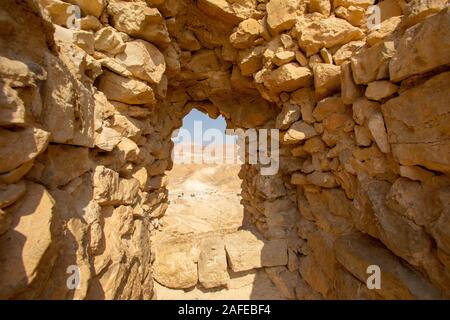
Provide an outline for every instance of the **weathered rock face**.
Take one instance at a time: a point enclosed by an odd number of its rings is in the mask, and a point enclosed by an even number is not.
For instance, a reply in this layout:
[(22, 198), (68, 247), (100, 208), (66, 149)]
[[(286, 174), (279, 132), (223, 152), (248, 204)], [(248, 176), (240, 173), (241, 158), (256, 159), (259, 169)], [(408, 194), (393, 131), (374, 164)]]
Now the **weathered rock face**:
[[(0, 247), (0, 299), (154, 299), (153, 279), (170, 288), (221, 287), (229, 285), (230, 273), (262, 268), (288, 299), (415, 299), (450, 298), (450, 215), (449, 208), (450, 136), (449, 9), (445, 1), (381, 1), (382, 23), (379, 29), (369, 30), (364, 13), (374, 1), (313, 1), (199, 0), (195, 2), (180, 0), (154, 1), (6, 0), (0, 1)], [(271, 176), (262, 175), (261, 165), (242, 165), (242, 201), (249, 221), (262, 237), (244, 230), (191, 243), (178, 240), (150, 244), (168, 205), (166, 171), (172, 167), (170, 134), (182, 125), (182, 118), (194, 107), (214, 117), (224, 116), (230, 128), (264, 128), (280, 130), (279, 171)], [(381, 289), (372, 289), (367, 286), (369, 265), (381, 268)], [(67, 286), (68, 270), (76, 270), (82, 275), (76, 290)], [(81, 19), (73, 19), (66, 9), (72, 4), (80, 6)]]

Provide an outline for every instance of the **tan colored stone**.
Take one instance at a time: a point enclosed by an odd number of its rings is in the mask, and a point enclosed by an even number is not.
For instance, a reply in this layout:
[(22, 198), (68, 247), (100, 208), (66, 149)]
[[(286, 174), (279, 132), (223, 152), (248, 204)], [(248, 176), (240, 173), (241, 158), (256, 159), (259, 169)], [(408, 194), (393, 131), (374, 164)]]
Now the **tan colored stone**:
[(48, 13), (51, 19), (52, 23), (62, 26), (67, 26), (67, 22), (69, 21), (70, 13), (69, 8), (72, 4), (58, 0), (40, 0), (40, 4), (44, 10)]
[(381, 273), (381, 287), (376, 293), (387, 299), (435, 299), (440, 297), (438, 290), (431, 285), (422, 275), (408, 266), (405, 266), (399, 259), (383, 246), (369, 237), (361, 234), (356, 234), (343, 237), (336, 242), (336, 256), (339, 262), (349, 271), (362, 282), (365, 283), (368, 276), (366, 272), (369, 265), (375, 265), (379, 266)]
[(319, 52), (322, 47), (329, 48), (334, 46), (347, 43), (353, 40), (359, 40), (363, 38), (363, 34), (361, 30), (353, 26), (344, 20), (334, 17), (330, 17), (325, 19), (320, 19), (306, 24), (306, 26), (299, 26), (301, 34), (298, 40), (300, 48), (309, 56)]
[(291, 126), (286, 133), (283, 138), (283, 143), (288, 144), (295, 144), (312, 137), (316, 135), (317, 135), (317, 133), (313, 126), (312, 126), (308, 124), (303, 121), (298, 121), (291, 125)]
[(89, 148), (76, 147), (65, 145), (50, 145), (47, 149), (45, 153), (38, 157), (35, 165), (30, 174), (34, 180), (39, 182), (50, 188), (54, 188), (65, 185), (74, 179), (82, 175), (91, 169), (91, 161), (89, 158)]
[(92, 15), (98, 18), (102, 13), (105, 8), (106, 4), (105, 0), (68, 0), (67, 2), (73, 3), (74, 4), (80, 7), (83, 12), (87, 15)]
[(388, 81), (375, 81), (369, 83), (367, 89), (366, 87), (365, 96), (369, 99), (379, 101), (392, 95), (397, 92), (398, 88), (397, 86)]
[(22, 125), (26, 123), (25, 114), (25, 106), (22, 100), (20, 99), (16, 90), (12, 88), (10, 84), (6, 83), (0, 82), (0, 105), (2, 106), (0, 110), (0, 125), (6, 126), (11, 125)]
[(122, 135), (117, 131), (111, 128), (105, 127), (103, 127), (100, 133), (95, 135), (95, 146), (101, 149), (102, 150), (108, 151), (112, 151), (122, 139)]
[(271, 0), (266, 4), (267, 16), (267, 23), (269, 27), (270, 32), (274, 35), (279, 33), (282, 31), (291, 29), (295, 24), (297, 17), (305, 13), (306, 9), (306, 2), (299, 0)]
[(195, 254), (193, 248), (192, 243), (187, 241), (177, 241), (175, 240), (171, 242), (160, 243), (159, 246), (155, 248), (155, 260), (153, 266), (153, 275), (156, 281), (167, 287), (176, 289), (180, 288), (183, 289), (192, 287), (196, 285), (198, 281), (198, 274)]
[(93, 184), (94, 188), (93, 193), (94, 199), (101, 205), (118, 205), (122, 204), (124, 205), (131, 204), (136, 201), (136, 196), (139, 189), (139, 182), (134, 179), (123, 179), (119, 178), (119, 174), (116, 172), (103, 166), (96, 166), (93, 177)]
[(291, 177), (291, 183), (295, 185), (302, 185), (309, 184), (311, 183), (307, 180), (306, 175), (305, 175), (301, 173), (294, 173)]
[(316, 91), (316, 93), (322, 96), (328, 96), (335, 92), (340, 90), (341, 85), (340, 78), (341, 68), (332, 64), (324, 63), (317, 64), (312, 65), (314, 76), (314, 84)]
[[(93, 147), (94, 133), (94, 109), (96, 102), (93, 96), (92, 87), (87, 87), (77, 80), (67, 66), (60, 59), (49, 53), (45, 55), (46, 67), (48, 76), (43, 89), (43, 95), (44, 99), (42, 105), (41, 120), (46, 130), (51, 133), (51, 142), (62, 143), (89, 147)], [(71, 55), (67, 51), (66, 55)]]
[(352, 104), (355, 100), (363, 95), (363, 87), (359, 86), (354, 83), (352, 71), (350, 62), (346, 60), (341, 66), (340, 80), (341, 84), (341, 97), (343, 102), (348, 105)]
[(256, 1), (252, 0), (239, 2), (230, 2), (223, 0), (199, 0), (198, 5), (199, 9), (206, 14), (211, 17), (215, 19), (219, 19), (227, 24), (236, 25), (241, 21), (248, 18), (255, 12), (256, 6)]
[(306, 87), (312, 84), (313, 77), (312, 72), (308, 68), (299, 66), (297, 63), (288, 63), (264, 75), (264, 85), (271, 91), (275, 93), (286, 92), (291, 92), (303, 87)]
[(85, 17), (83, 17), (78, 20), (80, 24), (80, 28), (83, 30), (87, 31), (91, 31), (95, 32), (99, 30), (103, 27), (101, 23), (98, 18), (97, 18), (93, 16), (89, 15)]
[(149, 41), (158, 45), (167, 45), (170, 41), (168, 31), (164, 19), (157, 8), (151, 8), (144, 2), (115, 2), (108, 5), (108, 12), (112, 18), (112, 26), (119, 31), (123, 32), (133, 37)]
[(24, 163), (15, 169), (6, 173), (2, 174), (0, 174), (0, 183), (10, 184), (19, 182), (21, 178), (27, 174), (31, 169), (34, 164), (34, 160), (30, 160), (30, 161)]
[(361, 26), (364, 22), (365, 16), (365, 12), (364, 8), (354, 6), (344, 7), (340, 6), (335, 9), (335, 15), (340, 18), (347, 20), (350, 24), (357, 27)]
[(94, 54), (95, 46), (94, 34), (91, 32), (82, 30), (72, 29), (67, 29), (56, 25), (55, 28), (55, 35), (54, 33), (55, 40), (69, 44), (74, 44), (81, 48), (87, 53), (91, 55)]
[(303, 146), (304, 151), (308, 152), (308, 153), (312, 154), (320, 152), (324, 152), (326, 147), (325, 146), (324, 142), (322, 140), (319, 136), (316, 136), (306, 140)]
[(198, 273), (199, 281), (204, 288), (213, 288), (227, 285), (230, 279), (227, 269), (227, 261), (224, 242), (219, 236), (215, 238), (209, 238), (202, 241), (200, 245), (200, 254), (198, 264)]
[(300, 51), (296, 51), (295, 54), (295, 58), (298, 63), (303, 67), (305, 67), (308, 63), (308, 61), (304, 54)]
[(353, 55), (360, 50), (365, 47), (366, 43), (365, 41), (351, 41), (341, 46), (333, 55), (333, 59), (336, 65), (341, 65), (346, 61), (350, 59), (352, 55)]
[(312, 115), (313, 110), (316, 102), (314, 91), (310, 88), (302, 88), (292, 93), (291, 96), (292, 101), (300, 106), (302, 120), (311, 125), (315, 121)]
[(256, 20), (251, 18), (243, 21), (238, 25), (237, 29), (230, 37), (230, 41), (233, 47), (240, 49), (244, 49), (252, 46), (253, 42), (259, 37), (263, 30), (261, 24)]
[(379, 28), (374, 30), (369, 33), (366, 39), (367, 43), (371, 46), (372, 46), (378, 43), (386, 40), (390, 38), (390, 36), (394, 33), (401, 21), (401, 17), (396, 16), (390, 18), (386, 20), (381, 23)]
[(51, 264), (41, 265), (46, 262), (53, 239), (51, 226), (54, 222), (54, 218), (55, 202), (48, 192), (40, 185), (28, 182), (26, 195), (12, 208), (8, 210), (8, 214), (11, 216), (13, 229), (11, 229), (0, 237), (0, 254), (2, 261), (0, 265), (0, 284), (1, 282), (0, 297), (6, 299), (25, 289), (36, 280), (40, 273), (40, 268), (50, 268)]
[(402, 15), (403, 11), (402, 7), (404, 6), (401, 1), (395, 0), (382, 0), (384, 1), (380, 1), (377, 5), (379, 6), (381, 15), (381, 21), (383, 22), (393, 17), (398, 17)]
[(276, 53), (272, 60), (278, 66), (280, 66), (290, 62), (294, 60), (295, 58), (295, 53), (291, 51), (281, 51)]
[(355, 139), (358, 146), (367, 147), (371, 145), (372, 141), (372, 137), (370, 131), (367, 127), (361, 126), (356, 125), (354, 128), (355, 134)]
[(225, 247), (231, 269), (235, 272), (250, 270), (256, 268), (287, 265), (287, 245), (285, 240), (280, 240), (264, 241), (259, 239), (251, 231), (242, 230), (231, 234), (226, 235), (224, 239), (225, 243)]
[(369, 100), (365, 97), (361, 97), (354, 101), (353, 106), (352, 104), (353, 114), (353, 118), (356, 123), (360, 125), (363, 125), (370, 117), (373, 113), (379, 110), (380, 110), (380, 104), (377, 102)]
[(18, 200), (25, 194), (26, 190), (26, 186), (24, 182), (20, 182), (16, 184), (2, 185), (0, 185), (0, 209), (7, 207), (11, 205)]
[(4, 129), (0, 129), (0, 158), (2, 159), (0, 163), (0, 173), (4, 173), (16, 169), (21, 165), (33, 159), (45, 150), (49, 142), (50, 134), (42, 129), (28, 127), (28, 128), (21, 129), (14, 131)]
[(428, 16), (436, 14), (447, 6), (448, 6), (448, 2), (445, 0), (412, 0), (406, 4), (405, 9), (405, 14), (402, 21), (402, 27), (405, 29), (418, 23), (423, 20)]
[(113, 28), (109, 26), (99, 30), (95, 34), (95, 49), (99, 51), (103, 51), (112, 54), (117, 54), (123, 52), (125, 49), (125, 44), (122, 35)]
[(364, 49), (360, 51), (350, 59), (354, 79), (356, 84), (366, 84), (372, 81), (388, 78), (389, 70), (389, 62), (391, 58), (395, 54), (394, 43), (391, 41), (379, 43), (369, 48)]
[(374, 4), (375, 1), (373, 0), (333, 0), (333, 5), (335, 8), (339, 6), (348, 7), (353, 6), (357, 7), (366, 8), (373, 4)]
[(276, 124), (275, 124), (277, 128), (283, 130), (289, 128), (291, 124), (298, 120), (300, 117), (300, 109), (296, 104), (290, 103), (289, 102), (284, 104), (283, 108), (278, 116), (277, 116), (276, 120)]
[(319, 186), (325, 188), (334, 188), (338, 186), (338, 185), (335, 178), (333, 174), (328, 172), (322, 172), (316, 171), (306, 176), (307, 180), (311, 183)]
[(163, 55), (154, 45), (142, 40), (137, 40), (135, 41), (127, 42), (125, 48), (124, 52), (116, 56), (116, 59), (122, 62), (127, 69), (137, 78), (151, 83), (159, 83), (161, 80), (166, 68), (165, 60)]
[(329, 97), (318, 101), (317, 105), (312, 114), (315, 120), (321, 122), (334, 113), (345, 113), (348, 111), (348, 107), (344, 105), (340, 97)]
[(100, 78), (99, 83), (99, 89), (105, 94), (108, 99), (117, 101), (133, 105), (138, 104), (154, 104), (156, 101), (152, 88), (144, 82), (137, 80), (126, 78), (106, 70)]
[(262, 54), (264, 47), (259, 46), (252, 49), (250, 49), (240, 52), (239, 66), (243, 76), (248, 76), (258, 71), (263, 67), (262, 58)]
[(367, 124), (372, 136), (377, 144), (381, 152), (386, 153), (390, 153), (390, 147), (383, 118), (382, 112), (374, 112), (369, 118)]
[(399, 171), (400, 175), (407, 178), (412, 180), (424, 182), (428, 180), (432, 177), (434, 176), (432, 172), (426, 170), (418, 166), (400, 166)]
[(289, 271), (286, 267), (270, 267), (265, 269), (265, 271), (268, 275), (271, 280), (276, 286), (283, 294), (285, 298), (290, 299), (295, 299), (296, 296), (295, 291), (298, 278), (299, 278), (297, 273), (293, 273)]
[(331, 11), (331, 1), (329, 0), (310, 0), (309, 5), (309, 10), (308, 10), (310, 13), (317, 12), (322, 14), (326, 16), (329, 16)]
[(450, 169), (449, 148), (447, 128), (449, 112), (449, 90), (446, 89), (450, 79), (450, 73), (446, 72), (438, 75), (418, 86), (400, 93), (399, 97), (391, 99), (381, 107), (385, 121), (388, 134), (388, 140), (392, 147), (392, 152), (395, 158), (403, 165), (420, 165), (432, 170), (448, 172)]
[(439, 67), (450, 63), (450, 9), (446, 9), (435, 16), (427, 18), (427, 19), (413, 28), (408, 29), (400, 39), (395, 52), (389, 65), (389, 70), (391, 81), (396, 82), (400, 81), (414, 75), (430, 71)]

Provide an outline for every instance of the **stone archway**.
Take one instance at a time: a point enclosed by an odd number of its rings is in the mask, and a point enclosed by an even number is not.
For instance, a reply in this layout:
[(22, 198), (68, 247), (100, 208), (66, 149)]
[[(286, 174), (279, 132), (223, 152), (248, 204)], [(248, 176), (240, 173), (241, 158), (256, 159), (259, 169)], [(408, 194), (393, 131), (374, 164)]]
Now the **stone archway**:
[[(381, 29), (370, 30), (363, 13), (372, 2), (335, 2), (332, 9), (328, 1), (267, 1), (243, 0), (232, 2), (168, 0), (150, 5), (149, 1), (57, 0), (22, 1), (4, 0), (0, 3), (0, 104), (0, 298), (87, 299), (149, 299), (153, 297), (152, 253), (148, 242), (168, 204), (163, 172), (171, 169), (170, 136), (190, 107), (203, 109), (211, 115), (223, 114), (230, 127), (280, 129), (280, 170), (276, 175), (262, 176), (258, 165), (244, 165), (242, 171), (244, 204), (250, 220), (267, 241), (283, 241), (286, 245), (286, 264), (263, 267), (275, 285), (290, 299), (402, 299), (447, 298), (450, 287), (448, 225), (449, 147), (448, 143), (449, 59), (448, 49), (449, 9), (443, 2), (429, 8), (416, 0), (402, 6), (395, 1), (381, 0)], [(367, 286), (368, 267), (376, 265), (381, 269), (381, 288), (373, 290)], [(81, 7), (79, 20), (68, 10), (73, 3)]]

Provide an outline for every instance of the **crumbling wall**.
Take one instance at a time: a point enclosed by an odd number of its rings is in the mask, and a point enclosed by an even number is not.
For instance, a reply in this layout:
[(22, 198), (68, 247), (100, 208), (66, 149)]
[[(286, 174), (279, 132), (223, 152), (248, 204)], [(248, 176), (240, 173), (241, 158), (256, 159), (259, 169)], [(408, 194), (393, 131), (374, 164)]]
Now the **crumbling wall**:
[[(288, 244), (287, 265), (266, 268), (267, 274), (289, 299), (401, 299), (448, 298), (450, 282), (449, 140), (450, 14), (447, 1), (381, 1), (381, 26), (373, 30), (364, 12), (375, 1), (281, 0), (244, 0), (232, 2), (173, 0), (158, 1), (78, 0), (3, 0), (0, 4), (0, 258), (0, 298), (89, 299), (149, 299), (153, 297), (151, 235), (168, 205), (164, 172), (171, 169), (171, 135), (192, 107), (215, 117), (222, 113), (230, 128), (280, 128), (280, 170), (276, 175), (263, 176), (258, 165), (244, 165), (241, 170), (243, 202), (248, 218), (268, 240), (285, 240)], [(375, 264), (381, 271), (381, 288), (373, 291), (366, 287), (367, 267)], [(81, 8), (81, 19), (74, 18), (74, 4)]]

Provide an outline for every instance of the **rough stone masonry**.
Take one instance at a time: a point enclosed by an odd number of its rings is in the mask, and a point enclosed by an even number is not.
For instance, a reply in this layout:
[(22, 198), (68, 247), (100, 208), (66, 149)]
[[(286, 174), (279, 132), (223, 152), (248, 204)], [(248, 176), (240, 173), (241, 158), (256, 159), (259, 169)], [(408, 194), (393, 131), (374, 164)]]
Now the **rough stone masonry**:
[[(194, 274), (188, 285), (197, 285), (197, 268), (202, 271), (200, 279), (206, 286), (226, 285), (227, 277), (214, 266), (201, 264), (208, 250), (222, 258), (227, 245), (235, 268), (263, 268), (288, 299), (449, 299), (450, 287), (450, 8), (446, 0), (383, 0), (377, 3), (381, 11), (381, 25), (374, 29), (368, 28), (366, 11), (376, 0), (160, 0), (1, 0), (0, 9), (0, 299), (153, 299), (154, 255), (148, 242), (168, 206), (165, 172), (171, 169), (171, 132), (180, 127), (182, 118), (195, 107), (214, 118), (223, 114), (230, 128), (280, 128), (280, 170), (276, 176), (262, 176), (258, 165), (243, 165), (241, 171), (243, 204), (249, 219), (266, 239), (251, 242), (243, 231), (231, 239), (206, 242), (204, 250), (189, 266)], [(270, 265), (229, 247), (247, 240), (259, 247), (267, 243), (281, 243), (287, 254)], [(366, 286), (367, 266), (378, 265), (381, 271), (381, 289), (371, 290)], [(76, 290), (67, 286), (68, 268), (76, 265), (81, 276)], [(73, 19), (72, 4), (80, 7), (81, 16)]]

